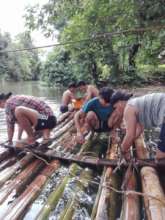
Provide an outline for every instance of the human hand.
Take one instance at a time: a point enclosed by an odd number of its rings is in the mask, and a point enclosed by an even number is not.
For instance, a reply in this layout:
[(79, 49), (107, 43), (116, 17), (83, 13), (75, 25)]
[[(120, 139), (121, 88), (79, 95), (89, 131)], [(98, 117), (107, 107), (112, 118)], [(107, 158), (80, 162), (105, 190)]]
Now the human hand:
[(76, 139), (77, 143), (82, 144), (85, 142), (85, 139), (82, 133), (81, 132), (77, 132), (77, 134)]

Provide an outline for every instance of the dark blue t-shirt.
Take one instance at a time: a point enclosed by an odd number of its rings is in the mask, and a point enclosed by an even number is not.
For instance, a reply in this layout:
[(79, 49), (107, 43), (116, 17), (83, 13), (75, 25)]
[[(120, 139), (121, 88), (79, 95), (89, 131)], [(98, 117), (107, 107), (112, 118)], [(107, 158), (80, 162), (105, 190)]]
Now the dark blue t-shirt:
[(95, 112), (98, 117), (101, 121), (107, 121), (109, 117), (113, 111), (113, 108), (111, 104), (110, 104), (107, 106), (106, 107), (102, 106), (100, 102), (98, 97), (96, 97), (90, 100), (82, 107), (82, 111), (85, 113), (89, 113), (87, 112), (91, 111)]

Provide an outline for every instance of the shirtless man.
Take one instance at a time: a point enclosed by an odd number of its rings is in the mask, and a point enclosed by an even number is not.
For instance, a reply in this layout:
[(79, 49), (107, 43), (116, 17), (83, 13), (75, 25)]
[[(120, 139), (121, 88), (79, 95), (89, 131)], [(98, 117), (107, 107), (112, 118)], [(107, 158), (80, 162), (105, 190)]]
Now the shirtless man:
[(94, 97), (97, 97), (99, 93), (96, 87), (92, 85), (88, 85), (83, 81), (79, 81), (77, 85), (75, 83), (71, 83), (68, 88), (68, 90), (67, 90), (63, 93), (61, 106), (60, 107), (60, 111), (63, 113), (67, 112), (69, 109), (69, 104), (73, 104), (70, 106), (70, 110), (74, 110), (72, 109), (78, 110), (89, 100)]
[(95, 97), (98, 97), (99, 96), (99, 92), (97, 88), (93, 85), (88, 85), (84, 82), (86, 81), (79, 81), (77, 84), (76, 97), (79, 98), (84, 99), (84, 103), (85, 103), (91, 99)]
[(69, 84), (68, 89), (63, 93), (60, 109), (60, 111), (63, 113), (67, 112), (69, 109), (68, 105), (72, 103), (72, 100), (76, 99), (75, 98), (76, 87), (76, 83), (72, 82), (74, 83)]

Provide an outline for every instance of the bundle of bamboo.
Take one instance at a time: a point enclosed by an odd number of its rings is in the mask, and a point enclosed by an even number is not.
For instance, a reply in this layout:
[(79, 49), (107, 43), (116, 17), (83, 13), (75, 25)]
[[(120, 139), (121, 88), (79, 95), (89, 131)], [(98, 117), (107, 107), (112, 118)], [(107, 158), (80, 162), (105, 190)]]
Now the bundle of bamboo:
[(44, 169), (35, 179), (29, 186), (21, 195), (21, 196), (16, 199), (15, 200), (8, 208), (1, 218), (2, 219), (11, 220), (11, 219), (15, 220), (20, 219), (20, 218), (24, 213), (28, 205), (34, 200), (41, 190), (47, 179), (55, 170), (59, 168), (59, 162), (57, 161), (53, 161), (49, 164), (51, 165), (46, 166)]

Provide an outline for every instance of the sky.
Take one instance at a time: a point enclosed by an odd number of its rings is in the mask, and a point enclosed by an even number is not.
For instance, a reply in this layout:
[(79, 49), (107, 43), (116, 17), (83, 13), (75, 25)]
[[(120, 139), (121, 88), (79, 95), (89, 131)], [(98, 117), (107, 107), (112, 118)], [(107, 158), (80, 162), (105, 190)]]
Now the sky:
[[(28, 5), (35, 5), (36, 3), (43, 4), (49, 1), (47, 0), (1, 0), (0, 3), (0, 29), (2, 33), (5, 32), (9, 32), (13, 39), (14, 37), (14, 36), (24, 31), (25, 30), (24, 25), (24, 20), (22, 17), (24, 14), (25, 13), (24, 8)], [(35, 46), (39, 46), (51, 44), (56, 42), (50, 38), (48, 39), (43, 36), (40, 32), (36, 32), (31, 36), (33, 37)]]

